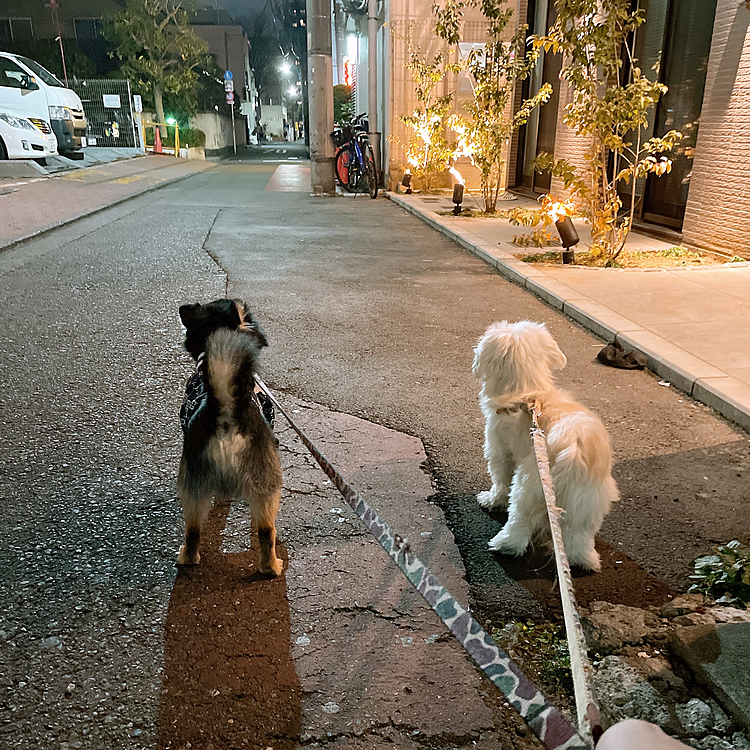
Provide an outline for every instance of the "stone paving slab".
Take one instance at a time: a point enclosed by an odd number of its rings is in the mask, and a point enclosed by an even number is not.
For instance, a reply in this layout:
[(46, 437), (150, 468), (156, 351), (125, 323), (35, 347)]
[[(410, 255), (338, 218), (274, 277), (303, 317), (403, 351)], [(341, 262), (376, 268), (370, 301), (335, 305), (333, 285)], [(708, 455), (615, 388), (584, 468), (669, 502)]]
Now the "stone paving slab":
[(734, 718), (750, 730), (750, 622), (739, 622), (678, 628), (672, 639), (672, 644), (680, 657), (684, 659), (696, 676)]
[[(291, 622), (291, 656), (302, 693), (300, 745), (305, 747), (382, 748), (529, 748), (542, 747), (496, 689), (480, 672), (456, 640), (348, 506), (280, 414), (274, 429), (280, 441), (284, 479), (283, 500), (277, 523), (279, 539), (288, 552), (289, 564), (285, 573)], [(394, 530), (406, 536), (418, 556), (465, 607), (470, 599), (462, 560), (439, 507), (428, 500), (434, 491), (430, 477), (422, 468), (427, 456), (419, 439), (313, 403), (277, 393), (285, 409), (341, 473)], [(249, 510), (239, 503), (230, 510), (223, 536), (222, 553), (241, 552), (251, 538)]]
[[(662, 379), (750, 431), (750, 304), (746, 303), (750, 287), (750, 262), (695, 268), (655, 269), (604, 269), (577, 266), (533, 265), (522, 262), (511, 253), (513, 236), (520, 230), (505, 220), (441, 215), (452, 206), (449, 196), (438, 199), (390, 193), (389, 198), (494, 267), (507, 278), (524, 287), (608, 342), (616, 340), (648, 357), (648, 366)], [(632, 232), (627, 247), (646, 251), (667, 248), (672, 244)], [(506, 206), (535, 205), (530, 201), (521, 199)], [(588, 237), (585, 227), (578, 227), (583, 244)]]

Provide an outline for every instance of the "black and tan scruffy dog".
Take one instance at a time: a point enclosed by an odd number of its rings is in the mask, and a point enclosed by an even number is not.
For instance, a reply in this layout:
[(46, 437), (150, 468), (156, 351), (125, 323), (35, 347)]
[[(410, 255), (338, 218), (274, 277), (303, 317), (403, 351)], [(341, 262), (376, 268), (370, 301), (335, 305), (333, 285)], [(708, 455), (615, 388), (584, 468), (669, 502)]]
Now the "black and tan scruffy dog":
[(278, 577), (283, 567), (275, 552), (276, 531), (275, 522), (280, 503), (282, 477), (277, 442), (272, 432), (273, 410), (266, 396), (255, 392), (254, 374), (260, 350), (268, 344), (265, 334), (241, 300), (222, 299), (206, 304), (183, 305), (178, 310), (186, 330), (185, 347), (197, 363), (196, 371), (188, 382), (180, 416), (184, 438), (178, 481), (178, 492), (186, 526), (185, 544), (179, 549), (178, 564), (198, 564), (201, 528), (211, 507), (212, 498), (242, 498), (249, 502), (252, 522), (258, 533), (260, 544), (260, 572)]
[(478, 503), (485, 508), (508, 508), (508, 522), (489, 543), (490, 549), (504, 554), (522, 555), (535, 537), (548, 531), (547, 511), (530, 432), (532, 421), (526, 405), (535, 403), (540, 410), (539, 422), (546, 435), (551, 472), (558, 506), (562, 509), (561, 524), (564, 545), (570, 563), (586, 570), (599, 571), (601, 566), (594, 539), (606, 515), (620, 495), (611, 473), (612, 456), (609, 438), (600, 418), (557, 387), (553, 373), (565, 367), (566, 358), (544, 325), (529, 321), (513, 323), (503, 321), (492, 324), (481, 337), (475, 349), (473, 373), (481, 382), (480, 405), (486, 421), (484, 453), (492, 481), (492, 488), (477, 495)]

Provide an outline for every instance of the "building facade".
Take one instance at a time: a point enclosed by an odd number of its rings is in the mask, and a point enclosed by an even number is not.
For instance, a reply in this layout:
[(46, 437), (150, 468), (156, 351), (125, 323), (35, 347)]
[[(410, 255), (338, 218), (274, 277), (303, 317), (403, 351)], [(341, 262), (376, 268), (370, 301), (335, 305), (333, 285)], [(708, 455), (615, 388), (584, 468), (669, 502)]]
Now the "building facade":
[[(744, 199), (745, 187), (750, 188), (750, 3), (727, 0), (638, 0), (647, 21), (636, 31), (635, 48), (641, 70), (669, 88), (652, 113), (645, 137), (660, 136), (675, 128), (686, 136), (673, 155), (673, 172), (661, 177), (650, 176), (636, 185), (636, 228), (685, 244), (724, 254), (750, 257), (750, 202)], [(391, 136), (404, 139), (410, 134), (398, 117), (411, 112), (416, 103), (413, 81), (406, 67), (410, 41), (427, 57), (444, 48), (433, 33), (432, 0), (389, 0), (379, 5), (378, 58), (379, 118), (386, 185), (394, 188), (404, 170), (404, 158)], [(558, 77), (562, 63), (559, 55), (543, 54), (532, 76), (517, 89), (516, 104), (549, 81), (555, 91), (548, 104), (538, 109), (509, 145), (506, 172), (506, 186), (527, 195), (562, 194), (562, 185), (547, 174), (534, 173), (533, 160), (544, 151), (580, 163), (587, 147), (561, 120), (571, 93)], [(350, 12), (346, 33), (357, 37), (347, 42), (348, 58), (356, 49), (356, 111), (367, 111), (367, 35), (360, 19)], [(517, 0), (515, 20), (529, 25), (529, 33), (543, 34), (555, 20), (555, 0)], [(457, 110), (465, 96), (467, 82), (450, 74), (443, 80), (438, 93), (455, 90)], [(467, 16), (464, 26), (464, 42), (481, 42), (483, 25), (479, 16)], [(626, 208), (630, 202), (629, 188), (622, 196)]]

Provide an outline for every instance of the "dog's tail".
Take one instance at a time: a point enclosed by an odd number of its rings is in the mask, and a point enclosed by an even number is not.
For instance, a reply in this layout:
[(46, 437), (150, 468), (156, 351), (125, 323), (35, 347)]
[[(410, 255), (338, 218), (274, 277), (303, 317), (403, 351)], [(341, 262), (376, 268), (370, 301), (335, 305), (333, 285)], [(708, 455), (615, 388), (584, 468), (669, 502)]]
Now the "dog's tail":
[(579, 413), (576, 419), (562, 419), (553, 426), (547, 436), (556, 476), (562, 481), (577, 483), (590, 479), (601, 482), (611, 473), (612, 457), (609, 439), (598, 418), (591, 414)]
[(609, 447), (593, 446), (590, 441), (583, 440), (580, 436), (570, 442), (555, 455), (551, 470), (553, 483), (557, 491), (569, 496), (575, 487), (575, 494), (592, 492), (599, 507), (606, 513), (613, 502), (619, 500), (619, 492), (616, 484), (611, 475), (612, 462)]
[(269, 485), (269, 489), (281, 482), (275, 438), (271, 429), (253, 395), (255, 383), (253, 376), (257, 368), (257, 362), (261, 345), (256, 338), (238, 330), (220, 329), (211, 334), (207, 342), (207, 389), (218, 405), (217, 429), (233, 429), (248, 439), (244, 441), (248, 470), (257, 474), (253, 477), (255, 484)]

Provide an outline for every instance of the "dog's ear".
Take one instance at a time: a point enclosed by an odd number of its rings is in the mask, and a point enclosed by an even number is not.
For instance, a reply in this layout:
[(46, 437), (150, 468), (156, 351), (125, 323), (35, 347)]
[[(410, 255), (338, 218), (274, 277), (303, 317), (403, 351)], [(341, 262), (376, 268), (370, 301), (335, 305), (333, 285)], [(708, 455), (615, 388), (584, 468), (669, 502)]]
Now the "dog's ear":
[(252, 335), (256, 340), (261, 348), (268, 346), (268, 340), (265, 333), (258, 322), (250, 312), (247, 304), (241, 300), (237, 299), (234, 302), (240, 317), (240, 321), (239, 330)]
[(552, 371), (561, 370), (567, 365), (567, 359), (551, 335), (547, 335), (544, 339), (543, 343), (545, 347), (545, 353), (549, 366)]
[(185, 328), (190, 328), (192, 324), (194, 324), (201, 306), (199, 303), (189, 305), (184, 305), (180, 306), (179, 311), (180, 318)]
[(487, 329), (478, 342), (474, 350), (474, 358), (472, 366), (472, 373), (478, 379), (483, 381), (488, 378), (495, 379), (501, 376), (509, 349), (514, 345), (515, 341), (511, 328), (507, 321), (495, 322)]
[(247, 311), (239, 328), (251, 335), (257, 340), (260, 347), (268, 347), (268, 339), (263, 329), (254, 317)]

